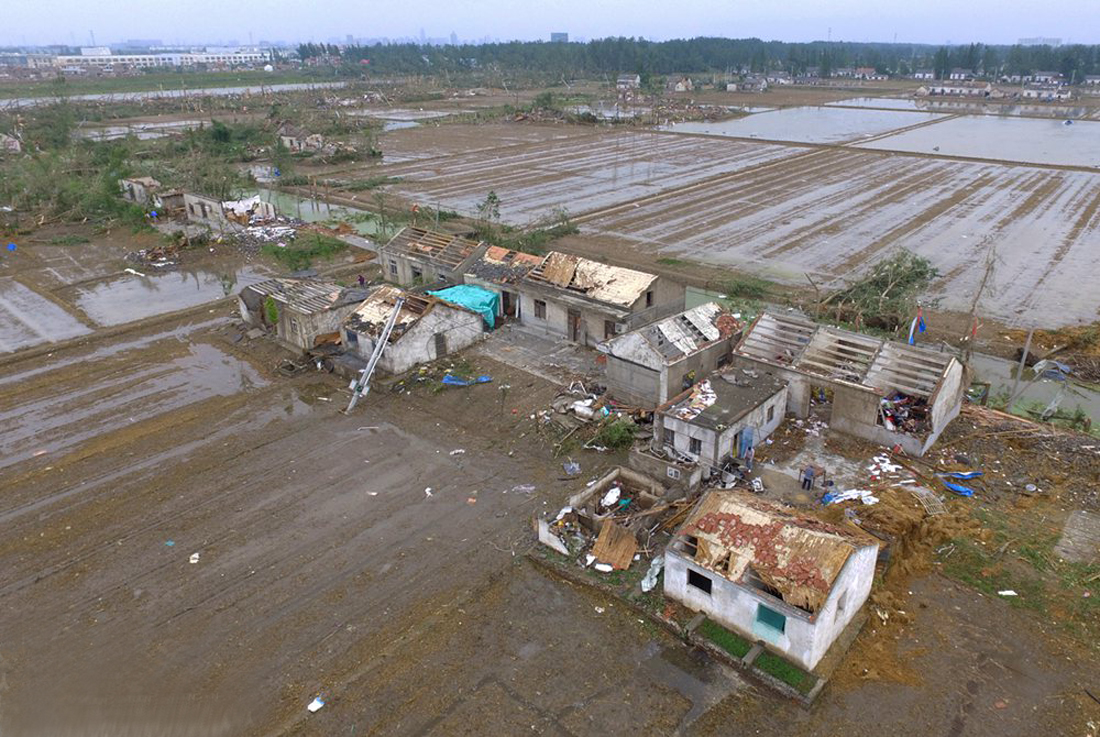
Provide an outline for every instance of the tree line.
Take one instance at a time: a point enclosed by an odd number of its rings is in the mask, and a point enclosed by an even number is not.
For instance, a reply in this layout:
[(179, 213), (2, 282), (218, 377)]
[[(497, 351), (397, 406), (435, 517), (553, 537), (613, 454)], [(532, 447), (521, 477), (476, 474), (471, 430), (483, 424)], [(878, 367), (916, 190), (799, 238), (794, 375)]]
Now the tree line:
[(1100, 46), (1005, 46), (974, 44), (946, 47), (916, 44), (827, 42), (791, 43), (772, 41), (704, 37), (656, 42), (633, 38), (606, 38), (583, 43), (511, 42), (474, 45), (431, 46), (411, 43), (367, 46), (343, 46), (309, 43), (298, 46), (301, 59), (327, 57), (334, 63), (363, 66), (380, 73), (413, 74), (451, 73), (482, 69), (513, 69), (569, 76), (610, 75), (625, 72), (644, 74), (760, 72), (782, 70), (798, 74), (814, 67), (825, 77), (844, 67), (870, 67), (880, 73), (906, 75), (918, 69), (934, 69), (939, 76), (957, 67), (987, 74), (1022, 74), (1043, 70), (1058, 71), (1070, 79), (1100, 73)]

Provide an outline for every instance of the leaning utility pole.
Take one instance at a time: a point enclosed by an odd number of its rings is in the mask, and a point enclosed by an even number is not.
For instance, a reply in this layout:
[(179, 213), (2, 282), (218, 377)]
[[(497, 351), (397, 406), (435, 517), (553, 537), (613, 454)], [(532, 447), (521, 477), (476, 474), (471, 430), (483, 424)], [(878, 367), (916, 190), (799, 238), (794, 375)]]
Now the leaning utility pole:
[(393, 310), (389, 316), (380, 335), (377, 340), (368, 363), (361, 373), (358, 379), (353, 379), (349, 387), (352, 392), (352, 396), (344, 413), (350, 413), (355, 406), (359, 398), (369, 393), (370, 387), (370, 380), (387, 345), (397, 319), (405, 300), (405, 296), (398, 296), (395, 300)]
[(964, 362), (969, 364), (973, 351), (973, 347), (976, 337), (975, 322), (977, 318), (977, 306), (991, 276), (996, 262), (996, 251), (992, 241), (992, 236), (986, 236), (982, 243), (990, 243), (987, 251), (985, 268), (982, 279), (975, 293), (970, 308), (968, 328), (971, 332), (964, 353)]

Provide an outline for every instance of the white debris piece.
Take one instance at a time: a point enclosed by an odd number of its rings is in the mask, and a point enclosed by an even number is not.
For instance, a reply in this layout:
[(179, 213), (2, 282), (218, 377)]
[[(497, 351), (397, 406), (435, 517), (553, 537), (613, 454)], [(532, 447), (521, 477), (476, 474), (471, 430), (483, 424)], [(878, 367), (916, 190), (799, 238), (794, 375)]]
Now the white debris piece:
[(874, 496), (870, 490), (854, 489), (847, 491), (833, 493), (829, 503), (836, 503), (856, 499), (860, 500), (863, 504), (872, 505), (879, 501), (878, 497)]
[(451, 456), (455, 456), (465, 454), (465, 449), (456, 449), (451, 451), (450, 451), (449, 455)]
[(601, 505), (604, 507), (610, 507), (618, 501), (621, 495), (621, 488), (616, 486), (610, 489), (601, 499)]
[(431, 497), (433, 496), (431, 487), (426, 487), (424, 491), (427, 497)]
[(648, 592), (655, 588), (659, 576), (664, 565), (664, 556), (661, 555), (654, 558), (648, 571), (641, 582), (641, 588), (643, 592)]
[(604, 573), (609, 573), (613, 571), (613, 566), (609, 564), (603, 563), (596, 563), (593, 567), (597, 570)]
[(308, 712), (314, 713), (320, 710), (326, 703), (318, 696), (307, 706)]
[(1019, 595), (1014, 590), (1008, 589), (1010, 590), (1004, 590), (998, 591), (998, 595), (1008, 597), (1014, 597)]
[(196, 552), (190, 556), (189, 561), (192, 564), (197, 564), (200, 559), (200, 553)]
[(593, 554), (586, 554), (585, 567), (591, 566), (593, 562), (595, 562), (596, 558)]
[(558, 514), (555, 518), (555, 521), (559, 521), (567, 514), (571, 513), (574, 509), (570, 506), (565, 506), (560, 510)]

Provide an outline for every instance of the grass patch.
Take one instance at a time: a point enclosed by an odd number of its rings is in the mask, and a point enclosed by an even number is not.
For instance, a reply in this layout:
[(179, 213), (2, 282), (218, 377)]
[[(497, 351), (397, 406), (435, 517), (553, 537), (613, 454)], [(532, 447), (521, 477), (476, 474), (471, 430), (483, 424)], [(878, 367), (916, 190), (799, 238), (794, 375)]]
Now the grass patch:
[(328, 260), (348, 248), (347, 244), (340, 240), (319, 234), (300, 235), (296, 240), (290, 242), (284, 247), (280, 247), (274, 244), (263, 245), (262, 252), (274, 258), (291, 271), (300, 271), (310, 268), (314, 260), (320, 258)]
[(736, 658), (743, 658), (751, 649), (751, 643), (738, 635), (707, 619), (700, 625), (696, 631), (731, 655)]
[(817, 680), (813, 675), (802, 670), (796, 666), (769, 652), (764, 652), (754, 660), (753, 666), (791, 686), (801, 693), (805, 694), (811, 691)]
[(49, 242), (50, 245), (58, 245), (69, 246), (89, 243), (91, 241), (86, 237), (81, 235), (71, 234), (52, 238)]
[[(1045, 609), (1045, 595), (1041, 582), (1033, 578), (1026, 578), (1012, 573), (998, 560), (998, 556), (984, 551), (982, 546), (967, 538), (958, 538), (953, 541), (955, 548), (943, 561), (943, 572), (948, 576), (966, 584), (991, 597), (1005, 600), (1014, 608)], [(1011, 597), (1000, 597), (997, 592), (1002, 590), (1014, 590), (1019, 596)]]
[(739, 276), (726, 281), (722, 286), (722, 291), (731, 299), (752, 300), (757, 301), (767, 299), (770, 294), (771, 284), (767, 280), (753, 276)]
[(656, 263), (669, 266), (677, 266), (688, 265), (688, 261), (672, 257), (657, 258)]
[(382, 186), (397, 183), (401, 181), (401, 177), (381, 176), (374, 177), (352, 181), (341, 187), (346, 190), (355, 192), (372, 190)]

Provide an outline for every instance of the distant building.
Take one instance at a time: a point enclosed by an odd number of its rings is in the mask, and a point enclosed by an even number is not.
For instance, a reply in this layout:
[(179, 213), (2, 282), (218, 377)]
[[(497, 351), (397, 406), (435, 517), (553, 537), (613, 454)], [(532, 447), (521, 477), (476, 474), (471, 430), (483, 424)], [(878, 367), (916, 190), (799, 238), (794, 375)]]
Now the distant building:
[(641, 79), (639, 74), (623, 74), (618, 76), (616, 83), (616, 89), (621, 91), (638, 89), (641, 85)]
[(920, 69), (912, 74), (912, 78), (916, 80), (933, 80), (935, 77), (935, 72), (931, 69)]
[(920, 97), (929, 95), (936, 96), (967, 97), (989, 97), (993, 95), (993, 87), (990, 83), (970, 82), (938, 82), (920, 87), (915, 94)]
[(873, 585), (879, 542), (853, 525), (834, 525), (810, 516), (793, 514), (779, 506), (738, 491), (713, 490), (701, 498), (665, 550), (664, 595), (765, 646), (809, 670), (815, 667), (866, 601)]
[(1054, 84), (1032, 84), (1024, 88), (1020, 93), (1021, 97), (1025, 99), (1031, 99), (1045, 102), (1062, 101), (1067, 101), (1073, 99), (1073, 93), (1070, 88), (1061, 86)]
[(1086, 75), (1082, 80), (1081, 84), (1085, 86), (1094, 87), (1100, 86), (1100, 75)]
[(319, 134), (311, 134), (295, 126), (287, 124), (280, 128), (278, 134), (280, 143), (292, 153), (300, 153), (308, 151), (318, 151), (324, 148), (324, 138)]
[(782, 71), (773, 71), (764, 76), (768, 84), (780, 86), (792, 85), (794, 81), (792, 77), (788, 72)]
[(973, 70), (961, 68), (953, 68), (948, 74), (947, 78), (952, 81), (966, 81), (973, 80), (975, 76)]
[(727, 83), (726, 90), (732, 92), (745, 92), (756, 93), (765, 92), (769, 86), (769, 80), (762, 75), (750, 75), (745, 77), (740, 81), (736, 83)]
[(1052, 71), (1037, 71), (1032, 74), (1030, 81), (1042, 84), (1064, 84), (1064, 78), (1061, 73)]
[(694, 82), (687, 76), (672, 80), (670, 80), (667, 84), (668, 91), (679, 93), (689, 92), (694, 90)]
[(569, 39), (569, 34), (566, 32), (552, 32), (550, 35), (550, 41), (553, 43), (568, 43)]
[(1062, 43), (1062, 39), (1054, 37), (1032, 37), (1028, 38), (1020, 38), (1018, 41), (1018, 45), (1023, 46), (1044, 46), (1059, 47)]

